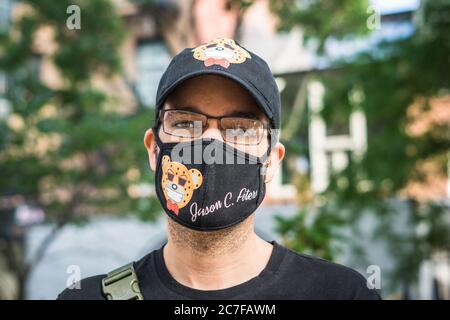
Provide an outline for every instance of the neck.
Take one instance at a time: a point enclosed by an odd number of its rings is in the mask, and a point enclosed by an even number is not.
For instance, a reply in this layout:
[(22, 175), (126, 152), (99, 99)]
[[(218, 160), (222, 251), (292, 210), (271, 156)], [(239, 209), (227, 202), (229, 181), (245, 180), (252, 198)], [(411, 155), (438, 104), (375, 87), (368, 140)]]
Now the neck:
[(271, 255), (273, 246), (255, 234), (253, 226), (254, 214), (235, 226), (223, 230), (208, 232), (194, 231), (181, 225), (168, 218), (168, 241), (163, 252), (165, 263), (171, 275), (180, 283), (189, 287), (201, 290), (217, 290), (231, 287), (245, 282), (258, 275), (265, 267)]

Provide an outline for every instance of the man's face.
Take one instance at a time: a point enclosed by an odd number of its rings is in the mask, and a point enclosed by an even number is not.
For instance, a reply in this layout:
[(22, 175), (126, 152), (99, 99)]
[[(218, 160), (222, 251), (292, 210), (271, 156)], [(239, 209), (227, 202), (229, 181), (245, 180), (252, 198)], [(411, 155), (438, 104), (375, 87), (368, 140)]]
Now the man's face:
[[(268, 120), (249, 93), (237, 83), (233, 81), (223, 77), (215, 75), (206, 75), (190, 79), (181, 84), (167, 99), (163, 109), (179, 109), (196, 112), (213, 117), (240, 117), (260, 120), (263, 124), (268, 125)], [(267, 130), (265, 130), (265, 134), (260, 143), (251, 145), (227, 143), (240, 150), (256, 156), (262, 156), (266, 152), (268, 147)], [(224, 140), (219, 129), (219, 124), (214, 120), (209, 120), (207, 129), (203, 131), (202, 138), (214, 138), (223, 142)], [(159, 135), (163, 142), (175, 142), (188, 140), (167, 134), (160, 126)]]
[[(251, 95), (237, 83), (227, 78), (215, 75), (203, 75), (186, 80), (173, 91), (167, 99), (162, 109), (179, 109), (196, 112), (212, 117), (241, 117), (257, 119), (267, 126), (269, 125), (268, 119), (260, 109)], [(259, 144), (251, 145), (227, 143), (240, 150), (255, 156), (262, 157), (267, 151), (269, 143), (267, 130), (265, 130), (264, 135)], [(202, 138), (213, 138), (223, 142), (224, 140), (219, 128), (218, 122), (211, 118), (208, 122), (208, 126), (202, 133)], [(152, 132), (150, 128), (146, 135), (144, 141), (149, 152), (150, 166), (154, 170), (156, 166), (156, 146)], [(278, 166), (278, 162), (284, 157), (284, 147), (278, 142), (272, 149), (271, 155), (269, 158), (269, 166)], [(177, 137), (166, 133), (160, 125), (158, 134), (162, 142), (172, 142), (187, 141), (190, 139)], [(270, 175), (270, 169), (268, 166), (268, 172)]]

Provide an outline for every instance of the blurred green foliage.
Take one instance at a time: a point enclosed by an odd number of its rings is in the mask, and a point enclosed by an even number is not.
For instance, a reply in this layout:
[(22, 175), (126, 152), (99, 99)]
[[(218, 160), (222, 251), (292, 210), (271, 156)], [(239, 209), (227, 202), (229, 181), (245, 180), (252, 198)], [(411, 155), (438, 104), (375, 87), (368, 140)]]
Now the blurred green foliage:
[[(433, 175), (443, 177), (447, 175), (447, 164), (450, 147), (450, 127), (449, 123), (434, 124), (418, 135), (413, 135), (408, 129), (412, 120), (409, 111), (414, 103), (421, 115), (429, 111), (431, 99), (448, 97), (450, 93), (450, 79), (447, 72), (450, 68), (450, 0), (424, 0), (414, 16), (414, 29), (411, 35), (383, 42), (344, 61), (335, 61), (327, 72), (309, 75), (311, 79), (316, 79), (324, 82), (326, 93), (322, 117), (329, 126), (348, 125), (349, 114), (356, 109), (363, 110), (367, 118), (368, 128), (368, 148), (362, 159), (354, 158), (351, 153), (349, 167), (332, 175), (328, 189), (322, 194), (318, 195), (299, 212), (297, 216), (279, 219), (279, 231), (287, 239), (286, 243), (296, 249), (334, 260), (338, 259), (339, 252), (331, 240), (348, 228), (353, 229), (353, 237), (341, 237), (338, 247), (351, 246), (356, 254), (364, 261), (363, 245), (358, 241), (358, 224), (365, 215), (372, 214), (377, 222), (373, 239), (385, 242), (391, 254), (394, 269), (388, 276), (390, 289), (400, 286), (407, 287), (416, 282), (421, 263), (439, 251), (450, 252), (449, 204), (444, 199), (423, 201), (405, 192), (405, 188), (413, 182), (423, 182), (426, 178), (421, 165), (429, 161), (437, 168)], [(302, 24), (310, 7), (306, 6), (305, 15), (279, 10), (280, 19), (288, 29)], [(337, 9), (320, 1), (307, 1), (312, 4), (322, 3), (323, 7), (316, 7), (317, 19), (327, 19), (347, 8), (336, 1)], [(339, 32), (336, 37), (323, 32), (319, 26), (316, 31), (306, 31), (323, 42), (330, 38), (343, 38), (344, 34)], [(366, 1), (354, 1), (348, 13), (357, 8), (362, 15)], [(305, 142), (300, 139), (291, 139), (287, 144), (298, 144), (297, 149), (301, 149)], [(352, 103), (350, 96), (356, 92), (360, 95), (358, 103)], [(358, 30), (366, 25), (352, 22), (351, 26)], [(314, 210), (313, 223), (305, 223)], [(335, 213), (335, 221), (329, 219), (331, 211)], [(406, 230), (398, 230), (399, 220)], [(335, 225), (324, 228), (322, 223), (329, 223)]]
[[(12, 23), (11, 32), (0, 34), (0, 70), (6, 74), (8, 81), (7, 91), (4, 97), (11, 107), (9, 115), (0, 119), (0, 195), (13, 194), (23, 195), (26, 202), (42, 207), (51, 219), (59, 224), (85, 218), (95, 213), (124, 214), (133, 212), (146, 219), (152, 219), (158, 209), (157, 202), (153, 197), (143, 198), (131, 198), (128, 192), (129, 185), (152, 181), (153, 177), (145, 174), (148, 170), (147, 156), (143, 144), (144, 131), (151, 126), (154, 118), (153, 110), (140, 105), (131, 112), (120, 113), (118, 102), (93, 85), (94, 75), (108, 79), (122, 74), (119, 50), (124, 34), (124, 27), (114, 5), (109, 0), (80, 0), (76, 1), (60, 0), (27, 0), (20, 2), (31, 8)], [(56, 48), (50, 56), (37, 54), (35, 48), (39, 46), (37, 32), (47, 27), (51, 27), (51, 36)], [(57, 86), (48, 86), (39, 72), (42, 64), (50, 62), (54, 65), (62, 83)], [(79, 5), (81, 12), (81, 30), (66, 28), (66, 21), (70, 15), (66, 10), (72, 4)]]
[(279, 31), (290, 31), (292, 28), (300, 26), (306, 41), (314, 39), (318, 42), (317, 49), (319, 53), (323, 53), (325, 41), (332, 37), (336, 39), (345, 39), (346, 37), (369, 33), (366, 24), (368, 16), (367, 11), (370, 3), (366, 0), (360, 0), (356, 1), (352, 0), (331, 1), (321, 0), (270, 0), (270, 10), (278, 16), (278, 27)]

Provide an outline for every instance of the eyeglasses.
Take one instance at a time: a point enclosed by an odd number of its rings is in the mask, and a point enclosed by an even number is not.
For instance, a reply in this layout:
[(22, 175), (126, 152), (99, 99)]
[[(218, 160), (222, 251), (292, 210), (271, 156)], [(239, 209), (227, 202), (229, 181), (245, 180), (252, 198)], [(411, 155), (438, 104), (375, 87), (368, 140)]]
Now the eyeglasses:
[(175, 137), (192, 139), (201, 137), (203, 131), (209, 127), (208, 120), (213, 119), (217, 120), (218, 126), (224, 141), (232, 144), (251, 145), (258, 145), (266, 134), (266, 129), (270, 129), (263, 122), (257, 119), (242, 117), (232, 117), (228, 116), (220, 117), (213, 117), (200, 113), (191, 111), (176, 109), (165, 109), (160, 110), (159, 119), (161, 119), (163, 131), (167, 134)]

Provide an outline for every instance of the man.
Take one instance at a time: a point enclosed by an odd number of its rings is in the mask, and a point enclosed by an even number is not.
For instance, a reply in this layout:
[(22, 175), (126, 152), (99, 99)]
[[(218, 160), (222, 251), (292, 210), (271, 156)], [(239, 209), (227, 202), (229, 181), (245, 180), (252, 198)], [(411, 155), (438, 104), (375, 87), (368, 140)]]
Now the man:
[(363, 276), (349, 268), (289, 250), (274, 241), (268, 242), (260, 238), (254, 231), (254, 213), (264, 198), (267, 183), (272, 179), (284, 156), (285, 148), (278, 140), (280, 124), (280, 98), (271, 70), (261, 58), (240, 46), (231, 39), (216, 39), (193, 49), (186, 49), (173, 58), (160, 82), (157, 94), (157, 115), (154, 126), (145, 133), (144, 142), (148, 152), (150, 168), (155, 172), (155, 185), (158, 198), (167, 215), (168, 239), (167, 243), (138, 261), (110, 273), (85, 279), (80, 282), (81, 289), (67, 289), (59, 295), (59, 299), (367, 299), (380, 299), (376, 291), (369, 290)]

